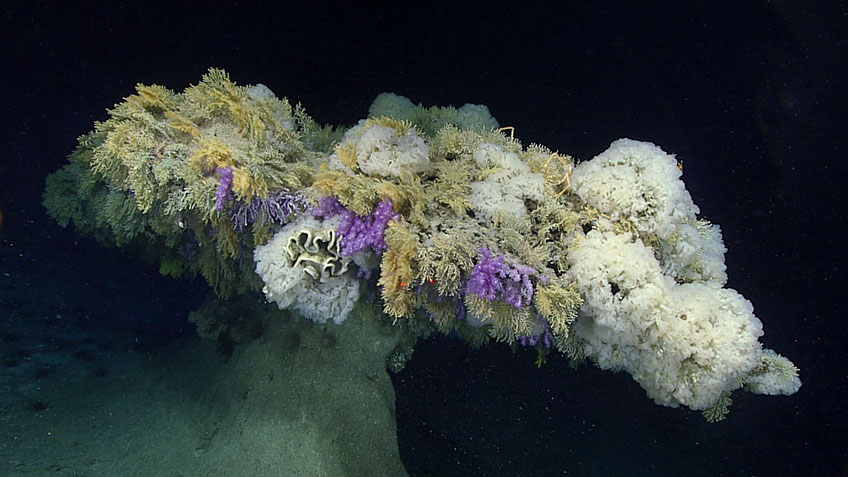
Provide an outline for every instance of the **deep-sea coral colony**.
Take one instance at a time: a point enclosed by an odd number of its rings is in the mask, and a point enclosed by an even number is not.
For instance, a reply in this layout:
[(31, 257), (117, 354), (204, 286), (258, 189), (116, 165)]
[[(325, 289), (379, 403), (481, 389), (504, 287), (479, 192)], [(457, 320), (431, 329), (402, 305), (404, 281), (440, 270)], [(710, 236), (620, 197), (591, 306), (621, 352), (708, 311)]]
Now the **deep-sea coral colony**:
[(67, 166), (48, 177), (44, 204), (61, 226), (69, 224), (107, 244), (136, 247), (146, 257), (156, 257), (163, 273), (179, 276), (201, 274), (222, 298), (262, 290), (268, 300), (317, 322), (343, 322), (359, 299), (376, 300), (390, 322), (410, 333), (431, 329), (456, 333), (476, 345), (491, 339), (538, 348), (541, 360), (553, 347), (575, 360), (589, 359), (602, 368), (628, 371), (656, 403), (702, 410), (711, 421), (721, 419), (727, 411), (730, 393), (740, 387), (761, 394), (793, 394), (801, 385), (793, 363), (758, 343), (763, 330), (748, 301), (727, 287), (720, 228), (697, 218), (698, 209), (685, 189), (675, 158), (651, 143), (621, 139), (592, 160), (575, 165), (573, 159), (536, 144), (526, 147), (501, 131), (485, 106), (420, 107), (397, 95), (383, 93), (372, 104), (368, 117), (347, 130), (319, 126), (299, 107), (293, 108), (262, 85), (236, 86), (223, 71), (214, 69), (180, 95), (159, 86), (136, 86), (136, 92), (109, 111), (109, 118), (81, 139)]

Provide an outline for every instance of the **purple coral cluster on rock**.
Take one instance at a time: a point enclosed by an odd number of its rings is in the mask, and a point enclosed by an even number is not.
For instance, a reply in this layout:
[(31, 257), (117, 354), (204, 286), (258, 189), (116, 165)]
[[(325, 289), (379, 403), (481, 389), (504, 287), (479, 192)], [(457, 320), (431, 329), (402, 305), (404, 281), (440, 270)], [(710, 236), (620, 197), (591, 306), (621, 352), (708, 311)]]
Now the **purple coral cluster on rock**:
[(518, 309), (531, 301), (534, 290), (530, 276), (535, 275), (536, 271), (531, 267), (524, 265), (511, 265), (506, 263), (504, 254), (495, 258), (492, 251), (486, 247), (480, 248), (481, 258), (472, 270), (471, 277), (467, 284), (466, 289), (466, 294), (474, 294), (487, 301), (502, 300)]
[(309, 210), (310, 205), (306, 198), (298, 192), (291, 193), (286, 187), (264, 198), (255, 197), (248, 203), (240, 201), (231, 216), (234, 228), (240, 230), (249, 225), (261, 220), (273, 223), (286, 224), (290, 216), (304, 213)]
[(223, 168), (219, 167), (216, 170), (220, 176), (219, 184), (216, 193), (216, 211), (221, 212), (224, 208), (227, 202), (231, 201), (233, 197), (232, 189), (233, 175), (233, 171), (232, 167)]
[(387, 198), (383, 199), (372, 214), (364, 216), (358, 215), (344, 207), (335, 197), (322, 197), (319, 201), (319, 207), (314, 211), (314, 215), (326, 218), (341, 215), (341, 221), (338, 232), (341, 237), (342, 256), (349, 256), (370, 247), (378, 254), (387, 248), (385, 241), (385, 231), (389, 222), (398, 216), (393, 207), (391, 200)]

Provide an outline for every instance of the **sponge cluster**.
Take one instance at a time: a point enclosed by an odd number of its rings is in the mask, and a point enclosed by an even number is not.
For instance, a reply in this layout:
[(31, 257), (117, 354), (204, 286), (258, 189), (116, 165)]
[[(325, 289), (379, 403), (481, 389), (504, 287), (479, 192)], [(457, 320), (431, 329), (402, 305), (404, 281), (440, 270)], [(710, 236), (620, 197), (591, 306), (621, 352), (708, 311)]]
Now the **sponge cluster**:
[(575, 168), (572, 178), (573, 191), (582, 199), (612, 221), (627, 224), (645, 241), (654, 244), (664, 273), (683, 283), (707, 280), (725, 283), (727, 278), (724, 257), (725, 251), (719, 226), (695, 218), (699, 211), (685, 187), (675, 157), (666, 153), (655, 144), (628, 139), (618, 139), (608, 149), (591, 160), (580, 164)]
[(325, 273), (318, 277), (314, 277), (305, 266), (317, 263), (331, 263), (342, 258), (332, 253), (332, 248), (316, 253), (305, 252), (309, 261), (292, 252), (292, 244), (299, 242), (296, 238), (307, 234), (314, 236), (334, 234), (339, 225), (339, 218), (324, 221), (320, 221), (309, 215), (304, 215), (283, 227), (269, 242), (254, 249), (254, 259), (256, 263), (256, 272), (262, 279), (265, 284), (263, 291), (267, 299), (276, 303), (280, 309), (294, 309), (313, 321), (323, 323), (330, 319), (337, 324), (342, 323), (350, 313), (359, 297), (359, 281), (350, 275), (345, 267), (325, 267), (324, 270), (342, 269), (344, 273), (337, 275)]
[(652, 250), (630, 234), (592, 230), (567, 257), (572, 264), (568, 274), (577, 283), (585, 302), (573, 329), (584, 342), (584, 352), (603, 369), (626, 370), (656, 403), (674, 407), (682, 404), (693, 409), (711, 408), (723, 393), (740, 387), (741, 380), (758, 362), (762, 348), (757, 339), (763, 334), (761, 322), (754, 316), (752, 305), (734, 290), (722, 288), (716, 281), (680, 284), (664, 274)]
[(447, 124), (452, 124), (461, 130), (471, 130), (479, 132), (497, 129), (499, 125), (497, 121), (491, 114), (487, 106), (480, 104), (467, 103), (458, 108), (448, 107), (434, 107), (426, 108), (419, 104), (414, 104), (409, 98), (385, 91), (376, 97), (369, 108), (369, 117), (376, 118), (385, 116), (405, 120), (409, 120), (417, 124), (425, 126), (425, 132), (434, 133)]
[[(391, 126), (370, 123), (363, 120), (358, 124), (347, 131), (342, 140), (342, 144), (353, 146), (356, 156), (359, 170), (367, 175), (382, 177), (399, 177), (403, 173), (411, 173), (415, 174), (427, 171), (432, 168), (429, 156), (429, 146), (415, 129), (411, 127), (402, 132)], [(337, 153), (330, 157), (330, 169), (340, 169), (352, 175), (354, 173), (340, 162)]]
[(674, 407), (681, 405), (700, 410), (715, 407), (722, 395), (742, 386), (749, 379), (751, 391), (765, 393), (787, 393), (801, 386), (792, 365), (765, 354), (758, 340), (763, 334), (761, 321), (754, 315), (752, 304), (734, 290), (725, 288), (724, 248), (718, 228), (696, 220), (697, 208), (681, 182), (675, 159), (653, 144), (624, 139), (614, 142), (607, 151), (574, 169), (573, 189), (581, 199), (601, 213), (592, 230), (580, 236), (567, 258), (571, 266), (566, 274), (577, 283), (584, 301), (574, 328), (586, 355), (604, 369), (627, 370), (656, 403)]
[(542, 201), (544, 192), (544, 175), (537, 173), (533, 173), (528, 165), (519, 158), (518, 154), (491, 143), (482, 143), (473, 151), (473, 158), (477, 166), (484, 171), (492, 171), (484, 179), (470, 183), (471, 191), (469, 198), (476, 217), (482, 222), (492, 224), (498, 215), (508, 215), (523, 219), (528, 217), (528, 210), (524, 200)]

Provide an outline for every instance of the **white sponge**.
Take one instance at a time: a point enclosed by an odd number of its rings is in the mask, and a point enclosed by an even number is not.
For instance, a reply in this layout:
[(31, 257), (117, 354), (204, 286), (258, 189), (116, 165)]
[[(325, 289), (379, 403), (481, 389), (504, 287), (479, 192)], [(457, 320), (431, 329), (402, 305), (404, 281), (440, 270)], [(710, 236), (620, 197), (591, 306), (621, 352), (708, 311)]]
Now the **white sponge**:
[(386, 116), (401, 119), (406, 119), (417, 107), (411, 100), (403, 96), (388, 92), (382, 92), (373, 101), (369, 108), (369, 117), (379, 117)]
[(572, 189), (581, 199), (613, 220), (630, 220), (640, 233), (655, 235), (662, 239), (668, 238), (676, 229), (677, 224), (694, 221), (699, 209), (695, 206), (680, 177), (681, 173), (673, 156), (667, 154), (654, 144), (627, 139), (619, 139), (611, 144), (608, 149), (591, 160), (577, 165), (572, 176)]
[[(338, 324), (344, 321), (350, 313), (359, 297), (359, 282), (347, 272), (346, 263), (339, 265), (335, 264), (332, 254), (321, 251), (307, 250), (299, 257), (292, 258), (292, 238), (308, 230), (315, 236), (329, 230), (335, 231), (338, 227), (338, 220), (321, 222), (309, 215), (304, 215), (283, 227), (267, 244), (255, 247), (254, 256), (256, 271), (265, 284), (263, 291), (267, 299), (276, 303), (280, 309), (294, 308), (315, 322), (323, 323), (330, 319)], [(325, 270), (340, 270), (342, 274), (314, 277), (316, 270), (321, 274), (321, 268), (312, 266), (317, 263), (332, 263)], [(305, 263), (312, 267), (309, 271), (304, 267)]]
[(684, 185), (675, 157), (666, 153), (655, 144), (627, 139), (620, 139), (613, 142), (608, 149), (594, 158), (575, 167), (572, 178), (572, 190), (585, 202), (613, 221), (624, 221), (632, 225), (646, 243), (652, 244), (660, 260), (664, 273), (679, 282), (712, 281), (722, 284), (726, 283), (725, 250), (719, 227), (697, 219), (698, 209)]
[(528, 212), (524, 200), (542, 201), (544, 192), (544, 177), (540, 174), (531, 172), (530, 167), (519, 159), (516, 153), (506, 151), (498, 145), (483, 142), (473, 153), (473, 158), (481, 170), (494, 169), (495, 171), (482, 180), (471, 183), (471, 192), (469, 199), (476, 216), (481, 222), (492, 223), (497, 215), (505, 214), (526, 219)]
[(713, 407), (723, 393), (739, 388), (743, 379), (757, 364), (762, 351), (758, 339), (762, 334), (762, 324), (753, 314), (753, 306), (740, 295), (713, 282), (680, 284), (664, 274), (651, 249), (630, 235), (594, 230), (589, 232), (569, 254), (569, 278), (577, 283), (585, 302), (573, 329), (584, 343), (584, 353), (604, 369), (625, 370), (644, 388), (649, 396), (659, 404), (675, 407), (681, 404), (699, 410)]
[(719, 227), (697, 219), (698, 210), (684, 186), (675, 158), (651, 143), (623, 139), (613, 142), (607, 151), (575, 168), (572, 179), (573, 191), (586, 203), (601, 212), (588, 234), (579, 233), (576, 244), (569, 252), (567, 277), (577, 283), (584, 302), (573, 327), (586, 355), (602, 368), (627, 371), (657, 404), (704, 410), (716, 407), (722, 395), (743, 386), (749, 391), (766, 394), (792, 394), (801, 386), (795, 366), (787, 359), (761, 348), (762, 324), (753, 313), (753, 305), (733, 289), (722, 288), (726, 280), (725, 250)]
[(429, 147), (413, 128), (409, 128), (405, 135), (401, 135), (396, 128), (380, 125), (372, 125), (364, 130), (356, 144), (356, 153), (360, 170), (366, 174), (385, 177), (399, 177), (402, 171), (417, 173), (423, 172), (431, 168), (429, 156)]

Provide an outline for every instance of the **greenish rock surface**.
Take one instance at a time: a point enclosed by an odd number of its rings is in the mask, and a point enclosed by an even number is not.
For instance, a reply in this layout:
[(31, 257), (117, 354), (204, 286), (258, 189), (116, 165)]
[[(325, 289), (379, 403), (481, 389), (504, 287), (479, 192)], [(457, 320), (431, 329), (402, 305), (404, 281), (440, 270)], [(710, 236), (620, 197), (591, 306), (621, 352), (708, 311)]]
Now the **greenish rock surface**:
[(216, 428), (203, 452), (209, 457), (203, 463), (204, 473), (227, 475), (366, 475), (397, 476), (406, 475), (399, 456), (396, 434), (394, 390), (386, 370), (386, 358), (398, 343), (399, 333), (389, 332), (355, 313), (341, 325), (319, 325), (298, 317), (283, 316), (269, 321), (262, 336), (236, 349), (215, 387), (218, 391), (214, 404), (217, 409)]

